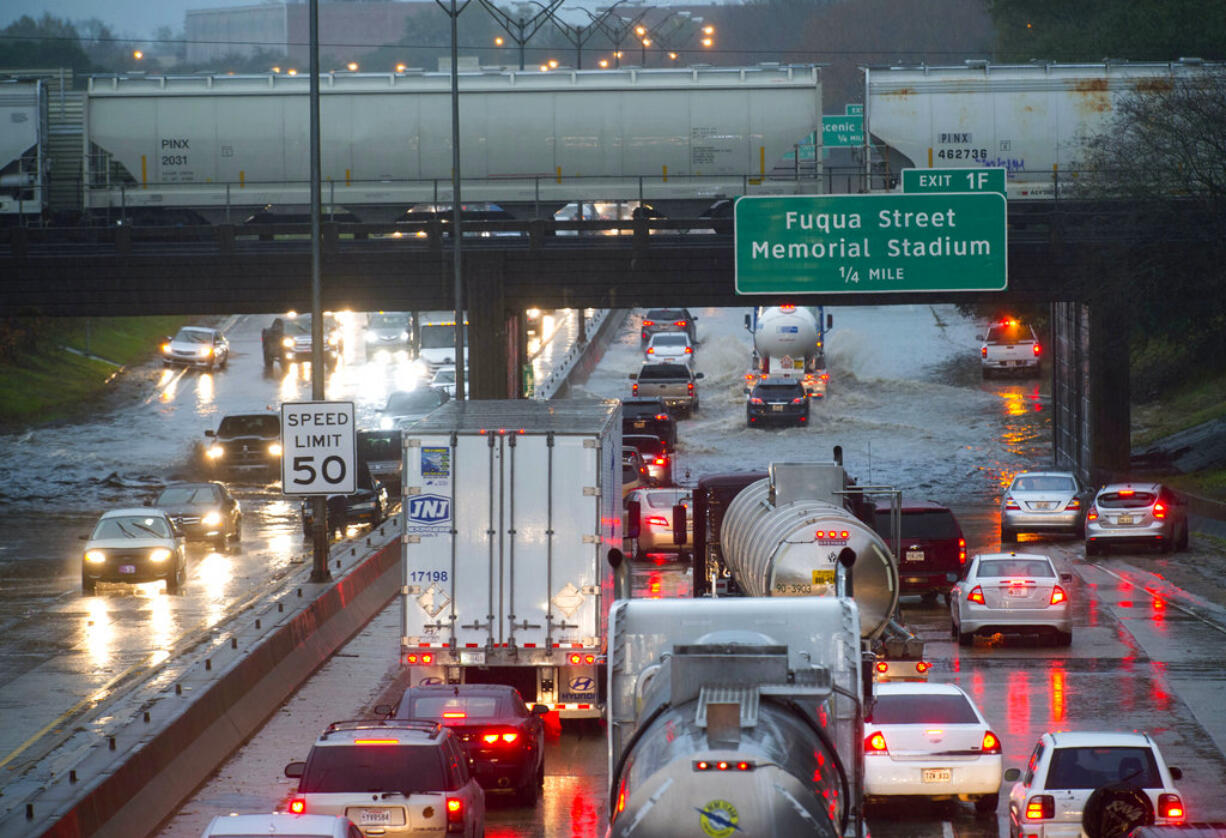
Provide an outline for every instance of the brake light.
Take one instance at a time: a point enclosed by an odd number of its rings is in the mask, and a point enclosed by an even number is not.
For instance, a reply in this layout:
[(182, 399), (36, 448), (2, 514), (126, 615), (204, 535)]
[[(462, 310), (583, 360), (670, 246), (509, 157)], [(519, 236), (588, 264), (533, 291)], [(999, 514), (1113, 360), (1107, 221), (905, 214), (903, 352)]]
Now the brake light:
[(881, 661), (876, 664), (876, 668), (877, 672), (882, 673), (887, 673), (889, 669), (889, 665), (886, 661)]
[(1053, 587), (1050, 600), (1050, 604), (1053, 605), (1064, 603), (1067, 599), (1065, 591), (1058, 585)]
[(974, 602), (980, 604), (986, 604), (981, 586), (976, 585), (968, 594), (967, 599), (970, 602)]
[(794, 312), (796, 308), (794, 304), (784, 304), (779, 307), (781, 312), (786, 313), (790, 313)]
[(687, 386), (688, 393), (692, 393), (694, 389), (694, 385), (693, 382), (689, 382)]
[(687, 325), (687, 320), (679, 320), (675, 321), (673, 325), (684, 329)]
[(1135, 495), (1135, 490), (1127, 489), (1123, 489), (1118, 492), (1119, 496), (1123, 497), (1127, 497)]
[(1165, 519), (1167, 511), (1165, 505), (1160, 502), (1156, 502), (1153, 507), (1153, 517), (1157, 519)]
[(981, 747), (982, 754), (1001, 754), (1001, 746), (999, 738), (990, 730), (984, 732)]
[(1078, 498), (1074, 497), (1067, 503), (1066, 508), (1068, 510), (1079, 510), (1081, 507), (1080, 501)]
[(916, 662), (915, 667), (918, 674), (925, 674), (931, 669), (932, 665), (930, 662), (922, 661), (923, 660)]
[(685, 353), (688, 354), (692, 354), (693, 350), (691, 346), (686, 346), (685, 349)]
[(668, 413), (661, 413), (653, 417), (657, 420), (666, 420), (670, 418)]
[(966, 543), (964, 538), (958, 538), (958, 547), (959, 549), (958, 556), (960, 564), (965, 564), (967, 558)]
[(648, 526), (668, 527), (670, 525), (668, 520), (661, 516), (650, 516), (647, 520)]
[(399, 744), (398, 740), (394, 739), (355, 739), (354, 743), (358, 745), (395, 745)]
[(986, 358), (987, 356), (987, 347), (985, 346), (981, 346), (981, 358)]
[(466, 719), (466, 712), (462, 711), (444, 711), (442, 715), (444, 719)]
[(1055, 808), (1054, 801), (1054, 797), (1050, 795), (1036, 795), (1028, 800), (1025, 812), (1025, 817), (1027, 821), (1049, 819), (1053, 817)]
[(1094, 521), (1098, 519), (1098, 514), (1097, 510), (1095, 506), (1091, 506), (1087, 513), (1086, 520), (1089, 521)]
[(646, 327), (654, 326), (656, 322), (649, 320), (644, 320), (643, 322), (643, 326)]
[(756, 404), (760, 405), (764, 404), (764, 400), (759, 397), (750, 397), (750, 404)]
[(1033, 353), (1036, 357), (1040, 355), (1041, 348), (1037, 341), (1033, 346)]
[(888, 750), (884, 734), (878, 731), (866, 737), (864, 749), (866, 755), (877, 754), (887, 754)]
[(495, 744), (501, 742), (508, 744), (514, 743), (518, 738), (518, 734), (514, 732), (510, 732), (496, 733), (487, 733), (482, 735), (482, 741), (488, 744)]
[(579, 665), (582, 661), (582, 655), (576, 653), (569, 656), (569, 660), (572, 665)]
[(804, 397), (798, 397), (793, 399), (791, 403), (794, 404), (803, 404), (804, 400)]
[(648, 347), (646, 351), (646, 354), (650, 355), (655, 353), (654, 347)]
[(658, 457), (654, 459), (654, 464), (662, 466), (667, 465), (668, 461), (666, 457)]
[(632, 394), (637, 394), (639, 387), (638, 383), (636, 381), (632, 386)]
[(1020, 510), (1020, 507), (1016, 501), (1010, 496), (1006, 496), (1005, 501), (1005, 506), (1006, 510), (1013, 510), (1015, 511)]
[(1166, 793), (1159, 795), (1158, 808), (1158, 816), (1169, 820), (1182, 821), (1185, 817), (1185, 812), (1180, 797), (1175, 794)]
[(306, 810), (306, 803), (305, 799), (298, 798), (291, 800), (288, 806), (289, 811), (294, 814), (303, 814)]
[(461, 798), (448, 797), (446, 800), (447, 822), (447, 832), (451, 833), (456, 832), (463, 832), (464, 828), (464, 804)]

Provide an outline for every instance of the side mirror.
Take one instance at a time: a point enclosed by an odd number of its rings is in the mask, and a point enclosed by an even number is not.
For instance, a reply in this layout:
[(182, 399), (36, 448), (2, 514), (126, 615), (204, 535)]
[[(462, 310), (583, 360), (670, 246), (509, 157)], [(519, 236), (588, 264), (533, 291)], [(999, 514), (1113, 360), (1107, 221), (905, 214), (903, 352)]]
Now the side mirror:
[(1003, 775), (1003, 779), (1008, 782), (1017, 782), (1021, 777), (1021, 771), (1017, 768), (1007, 768)]
[(203, 432), (205, 436), (210, 438), (215, 437), (215, 431), (211, 429), (207, 429)]
[(626, 528), (625, 537), (630, 538), (638, 538), (641, 533), (641, 502), (637, 500), (628, 501), (626, 508)]
[(531, 706), (531, 714), (539, 716), (543, 716), (549, 713), (550, 709), (547, 705), (538, 703)]
[(637, 380), (639, 374), (635, 373), (631, 373), (627, 375), (630, 380)]
[(679, 545), (685, 545), (687, 542), (687, 510), (685, 504), (678, 504), (673, 506), (672, 511), (672, 533), (673, 543)]
[(695, 379), (700, 379), (704, 378), (704, 373), (702, 372), (696, 372), (694, 376)]
[(295, 778), (300, 778), (303, 776), (305, 767), (305, 762), (301, 761), (294, 761), (285, 766), (284, 773), (286, 777)]
[(1173, 766), (1168, 766), (1168, 770), (1173, 780), (1177, 781), (1183, 779), (1183, 773), (1181, 769), (1177, 767)]

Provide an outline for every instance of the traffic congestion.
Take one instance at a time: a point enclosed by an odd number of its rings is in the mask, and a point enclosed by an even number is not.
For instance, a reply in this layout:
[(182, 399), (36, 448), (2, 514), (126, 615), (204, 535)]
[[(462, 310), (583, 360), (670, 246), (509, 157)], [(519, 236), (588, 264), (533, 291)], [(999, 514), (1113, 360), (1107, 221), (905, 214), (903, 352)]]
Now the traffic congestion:
[[(893, 599), (876, 607), (870, 566), (856, 565), (861, 621), (899, 622), (914, 654), (906, 679), (888, 666), (856, 752), (863, 761), (868, 827), (876, 834), (1053, 835), (1076, 829), (1095, 789), (1137, 779), (1157, 823), (1219, 818), (1213, 790), (1226, 775), (1213, 708), (1216, 591), (1198, 585), (1187, 564), (1221, 565), (1214, 541), (1202, 539), (1176, 492), (1150, 481), (1091, 488), (1049, 466), (1047, 395), (1041, 377), (983, 382), (978, 355), (984, 327), (947, 306), (841, 309), (823, 330), (822, 364), (763, 370), (742, 310), (631, 312), (585, 382), (572, 384), (566, 410), (583, 411), (584, 397), (618, 400), (621, 457), (612, 478), (633, 598), (685, 602), (704, 589), (725, 595), (756, 583), (727, 537), (723, 564), (694, 560), (708, 523), (695, 517), (695, 495), (715, 477), (737, 475), (771, 493), (784, 487), (782, 464), (839, 464), (841, 493), (888, 486), (899, 494), (872, 496), (822, 529), (833, 543), (844, 526), (897, 558)], [(49, 428), (47, 435), (95, 448), (89, 463), (67, 450), (7, 471), (15, 494), (67, 469), (83, 490), (70, 533), (33, 551), (51, 572), (29, 565), (23, 595), (54, 601), (66, 627), (83, 625), (92, 660), (66, 668), (99, 685), (174, 639), (219, 621), (243, 591), (302, 563), (304, 511), (280, 495), (269, 436), (254, 426), (231, 434), (227, 421), (275, 414), (279, 402), (305, 399), (310, 385), (298, 362), (264, 366), (259, 321), (235, 319), (219, 330), (229, 343), (225, 368), (142, 370), (97, 428)], [(560, 689), (548, 693), (540, 680), (498, 686), (439, 672), (440, 683), (405, 683), (402, 676), (436, 664), (427, 645), (405, 658), (399, 612), (377, 619), (298, 693), (281, 714), (165, 825), (159, 835), (232, 834), (226, 813), (325, 815), (314, 828), (378, 834), (602, 835), (608, 823), (631, 835), (610, 791), (607, 732), (601, 713), (566, 712)], [(434, 392), (408, 349), (372, 347), (361, 315), (346, 316), (328, 397), (353, 398), (372, 453), (394, 437), (426, 434), (447, 415), (447, 397), (420, 414), (389, 411), (394, 394)], [(330, 531), (353, 542), (397, 512), (396, 495), (415, 489), (438, 461), (420, 460), (414, 474), (374, 473), (381, 457), (370, 457), (368, 494), (329, 506)], [(806, 421), (750, 422), (753, 393), (781, 381), (802, 397)], [(686, 831), (750, 825), (703, 799)], [(654, 364), (686, 370), (680, 388), (664, 395), (641, 392)], [(116, 578), (88, 577), (91, 553), (130, 549), (157, 534), (137, 560), (103, 555)], [(29, 648), (38, 626), (4, 598), (14, 645)], [(400, 763), (439, 766), (431, 776), (369, 775)], [(27, 674), (3, 688), (16, 703), (37, 686)], [(35, 512), (28, 499), (5, 512), (13, 523)], [(10, 732), (6, 755), (30, 736), (24, 727)], [(668, 335), (684, 335), (679, 354), (664, 353)], [(152, 440), (151, 450), (137, 450), (131, 432)], [(804, 385), (809, 374), (822, 382), (821, 396)], [(148, 580), (146, 559), (167, 569)], [(639, 806), (630, 774), (626, 806)], [(101, 439), (126, 458), (102, 455)], [(241, 463), (243, 447), (264, 461)]]

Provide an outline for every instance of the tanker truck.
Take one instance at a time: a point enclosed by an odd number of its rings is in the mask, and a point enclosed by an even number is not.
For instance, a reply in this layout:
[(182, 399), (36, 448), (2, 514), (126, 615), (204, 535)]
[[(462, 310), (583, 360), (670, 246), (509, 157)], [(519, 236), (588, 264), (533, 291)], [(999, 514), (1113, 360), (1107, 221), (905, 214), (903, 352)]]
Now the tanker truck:
[[(862, 808), (864, 700), (871, 694), (871, 673), (859, 650), (859, 608), (847, 597), (785, 599), (618, 600), (611, 609), (608, 714), (610, 838), (706, 838), (727, 836), (845, 838), (864, 835)], [(859, 572), (858, 558), (849, 557), (839, 574), (840, 585)]]
[(771, 463), (765, 478), (751, 474), (702, 479), (693, 494), (695, 596), (716, 595), (722, 590), (750, 597), (823, 597), (834, 596), (838, 556), (846, 548), (857, 554), (854, 596), (860, 611), (864, 648), (874, 656), (879, 680), (925, 680), (930, 666), (923, 658), (923, 643), (901, 620), (897, 534), (892, 550), (876, 529), (872, 497), (891, 497), (891, 524), (886, 531), (899, 533), (899, 491), (886, 487), (858, 487), (841, 466), (841, 450), (836, 447), (834, 461), (826, 463)]
[(825, 334), (832, 326), (832, 317), (824, 313), (823, 307), (806, 307), (786, 304), (777, 307), (756, 308), (745, 317), (745, 326), (753, 336), (753, 352), (750, 371), (746, 375), (747, 385), (751, 390), (755, 380), (769, 376), (780, 378), (799, 378), (810, 398), (825, 398), (828, 377), (824, 352)]

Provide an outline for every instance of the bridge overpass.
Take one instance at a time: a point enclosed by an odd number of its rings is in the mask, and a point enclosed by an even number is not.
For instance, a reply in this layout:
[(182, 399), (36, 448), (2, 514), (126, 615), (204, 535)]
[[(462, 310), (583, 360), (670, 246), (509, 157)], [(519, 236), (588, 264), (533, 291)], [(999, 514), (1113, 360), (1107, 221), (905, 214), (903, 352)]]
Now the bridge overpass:
[[(1062, 201), (1009, 204), (1008, 288), (1005, 292), (853, 293), (836, 295), (738, 296), (734, 286), (733, 237), (707, 219), (637, 219), (633, 221), (557, 221), (550, 219), (465, 223), (463, 262), (470, 331), (470, 394), (477, 399), (515, 397), (525, 339), (521, 319), (525, 308), (616, 308), (674, 306), (739, 306), (787, 302), (834, 305), (872, 305), (935, 302), (1048, 303), (1052, 307), (1053, 345), (1047, 355), (1052, 364), (1057, 460), (1094, 481), (1127, 470), (1129, 457), (1129, 400), (1126, 302), (1102, 280), (1119, 272), (1138, 247), (1165, 246), (1164, 237), (1142, 243), (1135, 235), (1135, 208)], [(207, 227), (11, 228), (0, 232), (0, 308), (54, 316), (257, 313), (310, 309), (310, 246), (308, 225), (216, 226)], [(324, 223), (322, 249), (323, 304), (326, 310), (423, 310), (453, 308), (453, 255), (446, 225), (433, 221), (417, 225)]]

